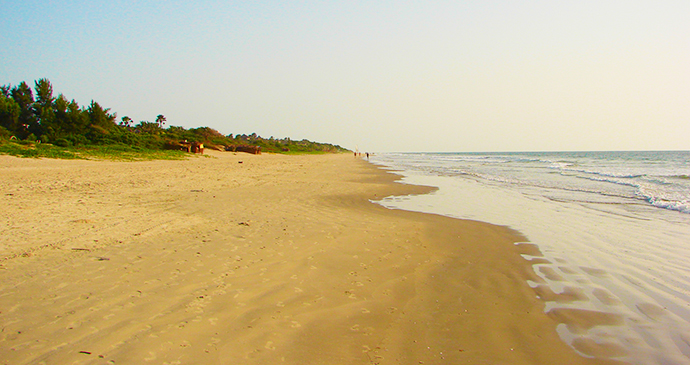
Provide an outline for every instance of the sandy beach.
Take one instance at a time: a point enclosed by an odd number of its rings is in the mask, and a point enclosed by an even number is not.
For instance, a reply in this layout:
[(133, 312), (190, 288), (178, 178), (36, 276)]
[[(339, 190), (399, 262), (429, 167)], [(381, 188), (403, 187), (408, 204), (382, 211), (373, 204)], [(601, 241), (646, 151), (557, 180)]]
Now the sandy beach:
[(0, 232), (0, 364), (16, 364), (418, 364), (611, 364), (619, 349), (585, 342), (578, 348), (598, 358), (584, 358), (558, 338), (557, 324), (586, 328), (617, 320), (574, 311), (544, 313), (544, 304), (536, 294), (553, 299), (554, 293), (537, 293), (526, 280), (540, 281), (522, 254), (540, 255), (533, 245), (514, 245), (526, 240), (513, 230), (484, 223), (390, 209), (371, 203), (368, 199), (430, 192), (431, 188), (394, 183), (397, 177), (350, 155), (290, 156), (237, 154), (213, 152), (180, 161), (119, 162), (22, 159), (0, 155), (2, 204)]

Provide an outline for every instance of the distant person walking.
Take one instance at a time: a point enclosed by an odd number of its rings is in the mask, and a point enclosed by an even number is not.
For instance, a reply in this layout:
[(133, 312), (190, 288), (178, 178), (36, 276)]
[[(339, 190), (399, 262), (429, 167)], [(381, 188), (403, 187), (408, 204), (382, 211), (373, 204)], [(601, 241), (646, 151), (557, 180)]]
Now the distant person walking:
[(366, 152), (366, 157), (368, 161), (369, 159), (369, 154), (370, 153)]

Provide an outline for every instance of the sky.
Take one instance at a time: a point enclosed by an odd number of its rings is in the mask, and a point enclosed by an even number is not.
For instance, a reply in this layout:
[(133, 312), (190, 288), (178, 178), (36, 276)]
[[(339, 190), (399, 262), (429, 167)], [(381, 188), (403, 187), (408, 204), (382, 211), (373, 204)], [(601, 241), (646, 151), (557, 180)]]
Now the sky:
[(189, 128), (207, 126), (226, 134), (258, 134), (264, 137), (307, 139), (370, 152), (446, 152), (636, 150), (690, 150), (690, 0), (605, 0), (325, 1), (159, 1), (111, 0), (66, 1), (0, 0), (0, 86), (49, 78), (56, 92), (87, 106), (93, 99), (122, 117), (153, 122), (162, 113), (169, 124)]

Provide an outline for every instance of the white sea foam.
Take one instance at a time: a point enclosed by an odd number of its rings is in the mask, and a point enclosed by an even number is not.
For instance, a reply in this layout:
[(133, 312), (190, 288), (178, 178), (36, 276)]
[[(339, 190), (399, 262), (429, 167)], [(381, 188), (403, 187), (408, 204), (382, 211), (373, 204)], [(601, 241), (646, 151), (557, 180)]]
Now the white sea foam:
[(627, 360), (640, 364), (690, 364), (690, 267), (690, 212), (687, 198), (690, 194), (690, 181), (677, 176), (689, 175), (688, 153), (677, 153), (666, 166), (658, 156), (633, 153), (633, 157), (610, 156), (606, 159), (585, 155), (537, 155), (523, 156), (443, 155), (438, 161), (435, 154), (418, 154), (377, 155), (372, 161), (400, 170), (407, 183), (436, 186), (440, 189), (431, 194), (400, 199), (389, 196), (378, 203), (391, 208), (421, 211), (509, 226), (526, 235), (531, 242), (537, 244), (551, 264), (539, 264), (559, 274), (565, 281), (552, 281), (535, 266), (535, 270), (557, 292), (565, 287), (580, 288), (589, 300), (570, 303), (548, 303), (547, 308), (572, 307), (618, 314), (625, 318), (624, 326), (597, 326), (584, 335), (570, 333), (565, 326), (559, 326), (559, 333), (569, 344), (574, 338), (585, 336), (600, 343), (615, 342), (631, 353)]

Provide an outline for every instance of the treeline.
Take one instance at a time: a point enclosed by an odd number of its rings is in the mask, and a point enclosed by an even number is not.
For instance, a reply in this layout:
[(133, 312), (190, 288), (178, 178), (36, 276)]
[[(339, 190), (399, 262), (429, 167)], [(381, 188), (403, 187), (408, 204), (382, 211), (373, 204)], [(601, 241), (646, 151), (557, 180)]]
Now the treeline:
[(255, 134), (247, 135), (225, 135), (213, 129), (206, 127), (187, 129), (176, 126), (165, 127), (166, 119), (164, 115), (158, 115), (155, 122), (141, 121), (135, 124), (131, 118), (124, 116), (118, 122), (116, 114), (92, 100), (88, 106), (80, 106), (74, 99), (70, 100), (61, 93), (55, 98), (52, 83), (44, 78), (36, 81), (33, 90), (25, 81), (14, 87), (7, 85), (0, 86), (0, 140), (19, 140), (53, 144), (62, 147), (100, 145), (122, 145), (150, 149), (164, 149), (180, 141), (201, 142), (208, 148), (224, 149), (228, 147), (242, 145), (261, 146), (262, 151), (283, 153), (290, 152), (343, 152), (348, 150), (336, 145), (313, 142), (306, 140), (294, 141), (288, 138), (278, 139), (261, 137)]

